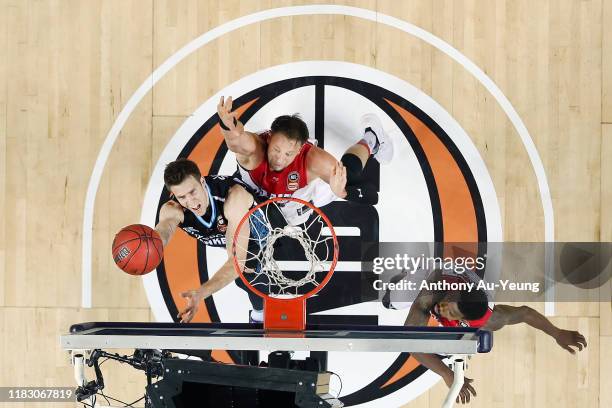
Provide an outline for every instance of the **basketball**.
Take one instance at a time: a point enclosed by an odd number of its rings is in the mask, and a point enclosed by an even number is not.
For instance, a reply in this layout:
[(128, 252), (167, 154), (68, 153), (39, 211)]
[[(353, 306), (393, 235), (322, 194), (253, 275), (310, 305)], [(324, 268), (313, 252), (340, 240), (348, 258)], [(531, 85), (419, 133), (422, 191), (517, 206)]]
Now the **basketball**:
[(122, 228), (116, 235), (113, 241), (112, 248), (112, 256), (117, 266), (125, 272), (132, 275), (143, 275), (152, 271), (159, 265), (163, 256), (163, 244), (159, 235), (155, 230), (148, 226), (140, 224), (134, 224)]

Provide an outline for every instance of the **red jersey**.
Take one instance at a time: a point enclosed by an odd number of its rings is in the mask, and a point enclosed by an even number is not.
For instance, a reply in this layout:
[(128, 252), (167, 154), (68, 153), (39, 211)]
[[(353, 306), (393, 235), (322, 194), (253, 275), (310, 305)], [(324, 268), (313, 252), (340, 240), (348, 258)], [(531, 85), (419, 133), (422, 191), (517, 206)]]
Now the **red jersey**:
[[(309, 142), (305, 142), (300, 151), (295, 158), (287, 167), (280, 171), (275, 171), (270, 168), (266, 153), (261, 163), (254, 169), (250, 170), (244, 169), (239, 163), (238, 167), (242, 180), (252, 188), (258, 195), (266, 197), (292, 197), (296, 191), (304, 187), (308, 184), (307, 171), (307, 165), (306, 161), (308, 152), (314, 145)], [(264, 141), (266, 145), (265, 149), (267, 150), (267, 143), (271, 135), (269, 131), (259, 135)]]
[[(490, 302), (489, 307), (482, 318), (475, 320), (449, 320), (441, 316), (432, 308), (431, 314), (443, 327), (466, 327), (479, 328), (485, 325), (488, 320), (491, 316), (493, 310)], [(450, 283), (469, 282), (473, 282), (477, 283), (480, 279), (473, 271), (466, 271), (461, 274), (451, 273), (453, 274), (443, 273), (442, 279)]]
[(439, 315), (433, 311), (431, 313), (436, 320), (444, 327), (466, 327), (479, 328), (485, 325), (488, 320), (491, 316), (493, 310), (489, 307), (483, 317), (479, 319), (475, 320), (449, 320)]

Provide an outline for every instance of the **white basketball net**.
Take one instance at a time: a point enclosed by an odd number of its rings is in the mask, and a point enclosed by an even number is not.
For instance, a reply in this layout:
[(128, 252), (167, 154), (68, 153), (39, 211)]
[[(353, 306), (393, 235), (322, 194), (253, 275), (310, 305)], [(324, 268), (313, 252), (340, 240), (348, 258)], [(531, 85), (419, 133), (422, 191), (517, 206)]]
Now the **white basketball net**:
[[(320, 283), (317, 279), (317, 273), (328, 273), (333, 260), (334, 252), (333, 238), (329, 232), (328, 225), (320, 214), (308, 208), (305, 210), (314, 214), (309, 221), (299, 225), (291, 225), (284, 211), (284, 204), (277, 201), (273, 201), (254, 211), (241, 228), (249, 227), (250, 231), (247, 248), (243, 248), (237, 243), (237, 248), (244, 250), (246, 254), (244, 259), (237, 259), (245, 277), (251, 285), (273, 297), (288, 298), (299, 296), (298, 290), (305, 285), (310, 284), (318, 287)], [(282, 265), (274, 258), (275, 242), (283, 237), (287, 237), (297, 241), (303, 250), (303, 254), (295, 254), (297, 259), (302, 257), (303, 261), (294, 261), (292, 270), (305, 271), (304, 276), (298, 279), (293, 279), (284, 275)], [(276, 217), (282, 220), (281, 225), (274, 226), (269, 216), (271, 211), (275, 211), (283, 217)], [(278, 293), (270, 293), (273, 286)], [(311, 232), (317, 235), (311, 237)]]

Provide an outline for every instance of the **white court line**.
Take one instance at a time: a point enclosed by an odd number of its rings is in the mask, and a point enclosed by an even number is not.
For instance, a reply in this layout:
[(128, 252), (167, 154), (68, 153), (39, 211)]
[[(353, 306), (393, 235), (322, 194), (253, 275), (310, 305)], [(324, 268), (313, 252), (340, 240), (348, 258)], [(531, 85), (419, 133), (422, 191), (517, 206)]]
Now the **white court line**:
[[(94, 204), (103, 171), (111, 150), (121, 130), (138, 104), (159, 80), (183, 59), (201, 47), (221, 36), (244, 26), (280, 17), (306, 15), (342, 15), (356, 17), (390, 26), (419, 38), (438, 49), (460, 64), (469, 72), (487, 89), (500, 105), (518, 133), (531, 161), (537, 180), (544, 213), (545, 231), (545, 242), (554, 242), (554, 217), (552, 201), (544, 167), (530, 134), (509, 100), (491, 79), (475, 64), (459, 51), (438, 37), (412, 24), (396, 18), (370, 10), (355, 7), (332, 5), (313, 5), (276, 8), (258, 12), (229, 21), (207, 32), (185, 45), (161, 64), (143, 83), (129, 99), (112, 126), (97, 157), (88, 186), (84, 207), (82, 253), (82, 307), (90, 308), (92, 304), (92, 241)], [(548, 280), (552, 279), (554, 271), (554, 257), (547, 244), (545, 271)], [(554, 314), (554, 284), (546, 293), (545, 314), (550, 315)]]

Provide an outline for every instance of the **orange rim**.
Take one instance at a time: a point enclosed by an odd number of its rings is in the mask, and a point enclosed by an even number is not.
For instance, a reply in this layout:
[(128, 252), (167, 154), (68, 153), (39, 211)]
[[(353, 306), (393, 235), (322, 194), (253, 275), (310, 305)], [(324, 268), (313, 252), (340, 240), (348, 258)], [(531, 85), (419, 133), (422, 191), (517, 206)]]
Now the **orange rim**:
[[(297, 198), (289, 197), (275, 197), (267, 200), (250, 209), (243, 217), (238, 225), (232, 241), (232, 255), (235, 268), (241, 279), (249, 289), (259, 296), (265, 299), (270, 299), (275, 302), (282, 301), (291, 302), (300, 299), (304, 300), (316, 294), (327, 284), (334, 272), (337, 262), (339, 249), (336, 234), (332, 224), (323, 211), (306, 201)], [(330, 269), (320, 284), (307, 293), (288, 299), (279, 299), (262, 292), (253, 286), (244, 276), (242, 272), (236, 256), (236, 243), (238, 235), (246, 221), (254, 212), (263, 207), (274, 202), (281, 202), (294, 201), (313, 209), (322, 218), (329, 229), (333, 240), (333, 257)]]

